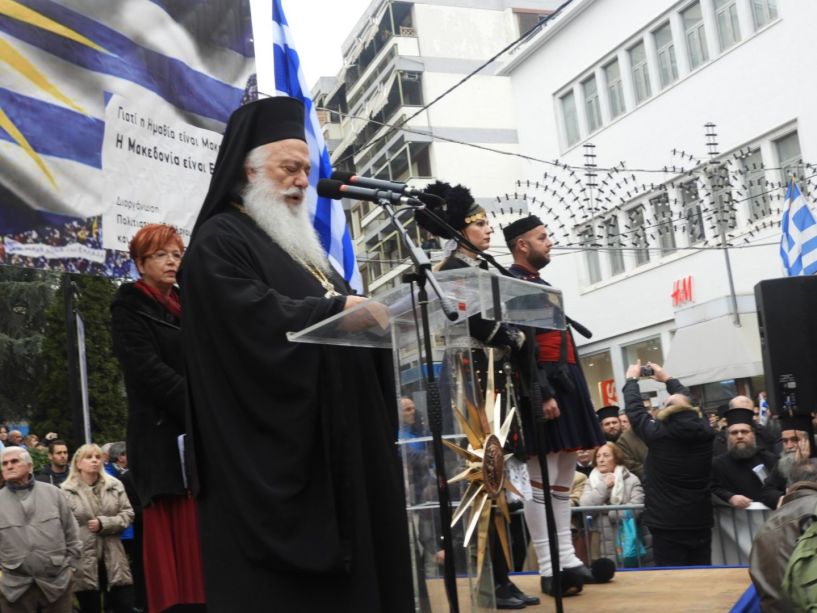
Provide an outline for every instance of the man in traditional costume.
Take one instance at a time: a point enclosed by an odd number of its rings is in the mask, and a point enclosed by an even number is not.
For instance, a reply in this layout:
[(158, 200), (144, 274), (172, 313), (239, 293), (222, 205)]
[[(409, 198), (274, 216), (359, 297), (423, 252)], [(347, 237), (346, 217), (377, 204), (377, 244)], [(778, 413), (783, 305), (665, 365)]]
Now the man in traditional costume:
[(304, 135), (304, 107), (295, 98), (275, 97), (251, 103), (234, 112), (226, 128), (208, 193), (194, 228), (180, 276), (185, 317), (183, 335), (191, 409), (191, 431), (197, 471), (197, 492), (208, 611), (410, 611), (414, 607), (402, 474), (395, 445), (398, 427), (392, 376), (387, 357), (366, 349), (291, 343), (285, 333), (301, 330), (365, 300), (350, 294), (344, 281), (331, 269), (309, 218), (306, 201), (310, 163)]

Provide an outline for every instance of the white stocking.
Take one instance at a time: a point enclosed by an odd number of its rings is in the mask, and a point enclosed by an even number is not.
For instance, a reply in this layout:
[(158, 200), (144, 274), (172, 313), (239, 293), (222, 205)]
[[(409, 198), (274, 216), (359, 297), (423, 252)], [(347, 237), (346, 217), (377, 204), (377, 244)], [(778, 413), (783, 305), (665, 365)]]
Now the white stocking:
[[(572, 568), (582, 564), (575, 553), (572, 539), (570, 519), (571, 512), (569, 495), (575, 471), (576, 461), (576, 452), (561, 452), (547, 455), (549, 477), (551, 486), (560, 486), (560, 490), (550, 490), (559, 548), (560, 568)], [(533, 457), (528, 460), (528, 468), (531, 480), (539, 485), (533, 485), (533, 499), (524, 503), (525, 518), (537, 556), (540, 576), (552, 576), (553, 572), (552, 568), (543, 495), (541, 487), (541, 475), (538, 458)]]

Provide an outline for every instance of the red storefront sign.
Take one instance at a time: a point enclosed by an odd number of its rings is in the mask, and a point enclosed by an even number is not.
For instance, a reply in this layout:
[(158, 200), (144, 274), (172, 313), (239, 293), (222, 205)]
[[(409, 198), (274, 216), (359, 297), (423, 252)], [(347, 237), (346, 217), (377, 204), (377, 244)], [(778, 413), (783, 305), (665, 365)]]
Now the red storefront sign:
[(603, 380), (598, 383), (599, 389), (599, 393), (601, 400), (603, 406), (618, 405), (618, 399), (617, 390), (615, 384), (615, 379), (611, 378)]
[(673, 307), (677, 307), (690, 302), (693, 302), (693, 276), (688, 276), (681, 279), (674, 281), (671, 295)]

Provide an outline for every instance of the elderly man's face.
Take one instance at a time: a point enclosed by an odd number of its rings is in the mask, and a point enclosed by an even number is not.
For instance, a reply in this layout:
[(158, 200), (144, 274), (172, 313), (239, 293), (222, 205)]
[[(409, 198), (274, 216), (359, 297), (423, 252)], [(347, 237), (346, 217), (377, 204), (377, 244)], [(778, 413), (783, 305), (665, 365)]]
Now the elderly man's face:
[(798, 450), (798, 446), (801, 441), (807, 441), (807, 432), (795, 430), (783, 430), (781, 433), (781, 438), (783, 445), (783, 450), (784, 454), (794, 454)]
[(401, 419), (403, 424), (410, 425), (414, 424), (416, 420), (416, 407), (414, 402), (408, 398), (401, 398), (400, 402), (401, 406)]
[(5, 453), (2, 460), (2, 473), (3, 477), (6, 482), (18, 483), (23, 482), (27, 479), (33, 468), (32, 464), (24, 462), (21, 457), (21, 451), (17, 450), (12, 450)]
[(623, 413), (619, 415), (619, 418), (621, 425), (622, 432), (631, 429), (631, 425), (629, 419), (627, 415)]
[(22, 433), (16, 430), (12, 430), (8, 436), (8, 441), (13, 445), (19, 445), (22, 441)]
[[(307, 188), (309, 184), (308, 178), (311, 167), (307, 143), (297, 139), (288, 139), (263, 145), (269, 154), (261, 171), (277, 190), (283, 193), (286, 203), (291, 207), (299, 206), (304, 200)], [(255, 177), (255, 170), (249, 169), (248, 176), (252, 181)]]

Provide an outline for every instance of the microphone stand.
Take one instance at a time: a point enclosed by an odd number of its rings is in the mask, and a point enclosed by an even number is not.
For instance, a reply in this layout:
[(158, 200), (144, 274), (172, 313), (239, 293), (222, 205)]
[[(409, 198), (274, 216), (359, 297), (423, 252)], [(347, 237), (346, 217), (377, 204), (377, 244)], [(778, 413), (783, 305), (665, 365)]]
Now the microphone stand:
[(403, 280), (411, 285), (416, 283), (418, 290), (418, 303), (420, 308), (423, 336), (423, 348), (425, 356), (427, 388), (426, 393), (429, 422), (432, 438), (432, 446), (437, 482), (441, 528), (442, 546), (444, 553), (444, 584), (451, 613), (459, 613), (453, 545), (452, 541), (450, 496), (445, 471), (442, 437), (442, 411), (439, 387), (434, 373), (432, 349), (428, 312), (428, 295), (425, 284), (430, 285), (438, 297), (442, 309), (450, 321), (458, 320), (459, 313), (449, 299), (444, 295), (438, 282), (432, 273), (430, 260), (424, 251), (415, 244), (400, 220), (389, 199), (381, 198), (378, 203), (388, 215), (407, 249), (414, 268), (413, 272), (403, 276)]

